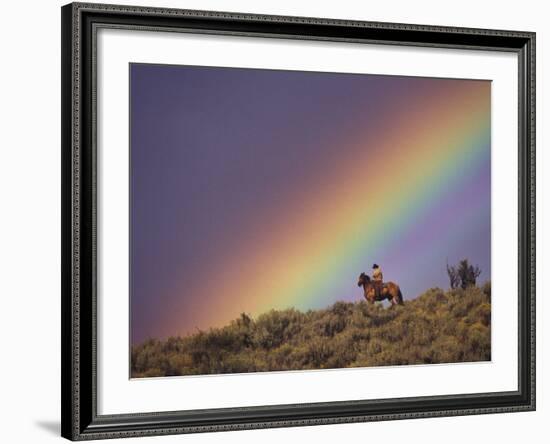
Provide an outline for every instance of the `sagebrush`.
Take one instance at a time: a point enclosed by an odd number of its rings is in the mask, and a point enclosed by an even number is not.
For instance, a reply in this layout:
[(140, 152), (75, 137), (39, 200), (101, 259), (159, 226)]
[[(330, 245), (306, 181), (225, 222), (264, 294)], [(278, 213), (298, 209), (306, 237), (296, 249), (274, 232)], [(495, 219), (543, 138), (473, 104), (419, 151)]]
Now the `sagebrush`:
[(416, 299), (405, 301), (404, 305), (386, 308), (381, 305), (369, 305), (364, 301), (352, 303), (338, 302), (326, 309), (303, 312), (293, 309), (268, 311), (254, 319), (244, 313), (227, 326), (198, 332), (184, 337), (170, 337), (164, 340), (149, 339), (131, 348), (131, 373), (134, 378), (144, 377), (253, 372), (417, 364), (486, 361), (491, 360), (491, 288), (489, 282), (480, 287), (457, 288), (446, 291), (438, 288), (430, 289)]

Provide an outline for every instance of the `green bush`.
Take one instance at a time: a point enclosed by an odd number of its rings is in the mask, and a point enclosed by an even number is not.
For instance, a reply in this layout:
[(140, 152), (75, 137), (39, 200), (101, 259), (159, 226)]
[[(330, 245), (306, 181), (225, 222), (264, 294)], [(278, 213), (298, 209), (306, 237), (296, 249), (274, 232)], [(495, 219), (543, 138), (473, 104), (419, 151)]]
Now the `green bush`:
[(437, 363), (486, 361), (491, 359), (491, 286), (488, 282), (479, 287), (457, 288), (447, 291), (437, 288), (430, 289), (414, 300), (406, 301), (403, 306), (385, 308), (380, 304), (370, 305), (363, 301), (353, 303), (339, 302), (323, 310), (309, 310), (305, 313), (294, 309), (280, 311), (272, 310), (259, 316), (255, 319), (244, 313), (224, 327), (211, 329), (183, 337), (170, 337), (164, 340), (149, 339), (131, 348), (131, 368), (132, 378), (161, 376), (272, 371)]

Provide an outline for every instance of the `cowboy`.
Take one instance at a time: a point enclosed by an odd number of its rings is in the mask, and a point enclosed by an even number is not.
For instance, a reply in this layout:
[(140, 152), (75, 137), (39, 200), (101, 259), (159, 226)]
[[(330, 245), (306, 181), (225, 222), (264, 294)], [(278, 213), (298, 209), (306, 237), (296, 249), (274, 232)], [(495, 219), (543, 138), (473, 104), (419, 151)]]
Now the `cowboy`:
[(373, 272), (372, 273), (372, 279), (376, 294), (376, 298), (379, 298), (382, 289), (383, 283), (383, 276), (382, 271), (379, 265), (375, 263), (372, 267)]

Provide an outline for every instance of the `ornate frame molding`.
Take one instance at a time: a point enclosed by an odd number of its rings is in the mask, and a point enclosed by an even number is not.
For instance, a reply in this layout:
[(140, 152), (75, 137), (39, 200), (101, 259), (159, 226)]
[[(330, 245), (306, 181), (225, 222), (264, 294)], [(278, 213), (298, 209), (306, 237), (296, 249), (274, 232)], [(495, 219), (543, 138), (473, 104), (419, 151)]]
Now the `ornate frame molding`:
[[(78, 3), (62, 7), (62, 326), (62, 436), (72, 440), (79, 440), (326, 424), (524, 411), (535, 410), (535, 62), (535, 33), (526, 32), (295, 17)], [(356, 401), (189, 411), (110, 415), (97, 415), (96, 340), (96, 241), (95, 40), (98, 27), (180, 32), (196, 32), (277, 38), (286, 38), (504, 51), (516, 52), (519, 62), (519, 198), (520, 229), (518, 235), (519, 247), (519, 390), (515, 392), (395, 399), (380, 401)]]

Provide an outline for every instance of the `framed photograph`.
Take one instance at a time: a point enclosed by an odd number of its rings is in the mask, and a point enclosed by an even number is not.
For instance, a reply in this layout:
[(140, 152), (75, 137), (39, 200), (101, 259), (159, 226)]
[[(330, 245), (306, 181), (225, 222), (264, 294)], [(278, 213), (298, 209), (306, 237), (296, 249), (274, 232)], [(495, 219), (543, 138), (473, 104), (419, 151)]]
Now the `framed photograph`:
[(77, 440), (535, 410), (535, 34), (527, 32), (75, 3), (62, 7), (62, 436)]

